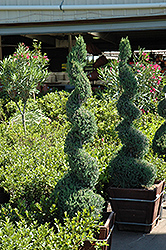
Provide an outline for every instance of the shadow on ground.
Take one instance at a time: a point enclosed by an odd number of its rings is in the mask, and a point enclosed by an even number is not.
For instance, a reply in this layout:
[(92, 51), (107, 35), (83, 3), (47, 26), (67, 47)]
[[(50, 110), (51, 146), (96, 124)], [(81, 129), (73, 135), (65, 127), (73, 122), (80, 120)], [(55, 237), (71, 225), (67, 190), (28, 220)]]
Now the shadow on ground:
[(131, 250), (129, 249), (136, 250), (166, 250), (166, 202), (164, 202), (163, 207), (162, 219), (160, 220), (159, 220), (158, 224), (150, 233), (146, 234), (140, 232), (136, 232), (118, 231), (116, 225), (113, 234), (112, 242), (112, 246), (111, 250)]

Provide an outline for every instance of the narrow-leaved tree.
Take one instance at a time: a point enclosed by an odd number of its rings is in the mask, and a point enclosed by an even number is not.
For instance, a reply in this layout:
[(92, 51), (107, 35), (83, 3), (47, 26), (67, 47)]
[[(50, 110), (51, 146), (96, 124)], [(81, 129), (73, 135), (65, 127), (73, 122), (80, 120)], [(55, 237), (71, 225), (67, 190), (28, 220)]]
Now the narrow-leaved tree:
[[(23, 43), (19, 43), (18, 47), (14, 53), (5, 58), (1, 61), (0, 72), (0, 77), (1, 83), (11, 99), (15, 102), (21, 114), (24, 131), (26, 131), (25, 116), (26, 105), (27, 101), (31, 94), (37, 93), (37, 88), (38, 84), (42, 84), (43, 80), (44, 82), (48, 75), (48, 59), (46, 54), (42, 55), (41, 50), (41, 43), (37, 44), (35, 41), (33, 44), (33, 50), (29, 50), (31, 49)], [(23, 109), (19, 103), (20, 99), (23, 104)]]

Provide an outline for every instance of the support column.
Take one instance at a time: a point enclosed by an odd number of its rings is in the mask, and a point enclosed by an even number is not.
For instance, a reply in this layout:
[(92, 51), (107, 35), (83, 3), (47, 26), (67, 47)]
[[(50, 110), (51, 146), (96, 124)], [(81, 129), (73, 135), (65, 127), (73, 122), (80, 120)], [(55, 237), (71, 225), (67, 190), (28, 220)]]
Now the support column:
[(68, 36), (68, 41), (69, 53), (71, 51), (72, 47), (72, 35), (70, 33)]
[(1, 35), (0, 38), (0, 60), (2, 60), (2, 46)]

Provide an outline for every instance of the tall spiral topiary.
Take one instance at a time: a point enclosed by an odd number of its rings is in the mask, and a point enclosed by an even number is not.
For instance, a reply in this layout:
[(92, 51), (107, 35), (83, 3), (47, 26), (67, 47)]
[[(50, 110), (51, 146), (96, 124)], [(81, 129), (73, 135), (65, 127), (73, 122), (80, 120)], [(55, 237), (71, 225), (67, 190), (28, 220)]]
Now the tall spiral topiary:
[(131, 56), (131, 47), (128, 38), (122, 38), (119, 47), (120, 52), (119, 57), (119, 75), (120, 85), (123, 90), (123, 92), (118, 101), (117, 105), (117, 109), (119, 114), (123, 119), (116, 128), (118, 132), (120, 138), (123, 145), (115, 158), (110, 162), (108, 170), (110, 177), (109, 181), (109, 185), (116, 187), (131, 188), (139, 188), (153, 184), (156, 176), (155, 171), (155, 167), (144, 160), (143, 159), (144, 154), (147, 152), (148, 147), (148, 143), (147, 139), (140, 131), (135, 129), (133, 123), (134, 120), (140, 117), (140, 111), (132, 102), (133, 99), (137, 92), (137, 83), (134, 75), (131, 68), (128, 64), (128, 60)]
[(67, 62), (67, 68), (70, 81), (70, 84), (75, 86), (75, 88), (71, 93), (68, 99), (66, 106), (67, 117), (71, 124), (71, 128), (66, 138), (64, 150), (68, 157), (70, 168), (69, 172), (62, 178), (55, 188), (54, 197), (57, 197), (57, 205), (58, 211), (57, 215), (61, 220), (66, 210), (70, 217), (73, 217), (78, 210), (82, 212), (84, 208), (90, 210), (92, 206), (96, 209), (92, 210), (97, 214), (101, 213), (104, 202), (102, 197), (94, 192), (94, 188), (99, 176), (99, 171), (97, 161), (86, 152), (84, 148), (84, 144), (91, 141), (97, 131), (97, 127), (94, 115), (84, 107), (84, 104), (91, 95), (91, 88), (90, 83), (83, 69), (86, 64), (86, 45), (82, 37), (80, 35), (76, 40), (76, 45), (74, 46), (69, 54)]
[[(159, 155), (159, 156), (163, 156), (166, 160), (166, 121), (165, 121), (156, 132), (155, 135), (153, 139), (152, 145), (153, 151)], [(166, 96), (164, 99), (159, 102), (158, 107), (158, 114), (165, 119), (166, 119)], [(163, 92), (166, 93), (166, 84), (163, 89)]]

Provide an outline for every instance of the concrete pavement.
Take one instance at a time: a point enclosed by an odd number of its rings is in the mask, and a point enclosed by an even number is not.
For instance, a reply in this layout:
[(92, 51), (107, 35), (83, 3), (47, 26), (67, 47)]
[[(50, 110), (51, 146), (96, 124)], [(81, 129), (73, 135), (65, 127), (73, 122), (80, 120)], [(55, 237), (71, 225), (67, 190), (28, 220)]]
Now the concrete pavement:
[(160, 220), (159, 221), (157, 226), (149, 233), (145, 234), (140, 232), (136, 232), (118, 231), (116, 226), (116, 224), (113, 232), (112, 241), (112, 245), (111, 250), (161, 250), (166, 250), (166, 200), (163, 204), (163, 206), (162, 219)]

